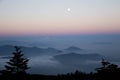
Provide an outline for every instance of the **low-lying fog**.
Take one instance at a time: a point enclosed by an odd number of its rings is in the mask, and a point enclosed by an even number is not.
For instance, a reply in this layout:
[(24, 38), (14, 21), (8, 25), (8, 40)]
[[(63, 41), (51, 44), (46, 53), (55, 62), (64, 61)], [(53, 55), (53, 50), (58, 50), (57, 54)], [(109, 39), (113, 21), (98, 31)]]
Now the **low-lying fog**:
[[(89, 71), (94, 71), (94, 69), (101, 66), (100, 63), (101, 59), (104, 58), (105, 58), (110, 61), (119, 65), (120, 57), (120, 35), (83, 35), (79, 36), (38, 36), (20, 37), (1, 37), (0, 40), (0, 56), (11, 56), (12, 51), (13, 53), (14, 47), (13, 50), (9, 48), (8, 47), (16, 45), (21, 46), (22, 46), (21, 48), (26, 57), (30, 58), (29, 65), (32, 68), (29, 70), (28, 71), (32, 73), (49, 74), (54, 74), (71, 72), (77, 70), (86, 71), (91, 72)], [(1, 58), (0, 61), (1, 69), (3, 69), (3, 68), (6, 63), (4, 63), (8, 60), (6, 59)], [(80, 59), (75, 57), (78, 56), (80, 55)], [(8, 51), (10, 52), (5, 52), (8, 48), (9, 49)], [(97, 57), (97, 59), (93, 58), (96, 57)], [(92, 55), (94, 57), (92, 57), (90, 56)], [(91, 55), (88, 55), (88, 54), (92, 54)], [(83, 54), (87, 54), (87, 55), (85, 55)], [(84, 58), (86, 59), (81, 59)], [(4, 48), (5, 50), (3, 50)], [(7, 53), (11, 53), (9, 54)], [(7, 45), (7, 48), (6, 47)], [(30, 51), (31, 50), (33, 51)]]

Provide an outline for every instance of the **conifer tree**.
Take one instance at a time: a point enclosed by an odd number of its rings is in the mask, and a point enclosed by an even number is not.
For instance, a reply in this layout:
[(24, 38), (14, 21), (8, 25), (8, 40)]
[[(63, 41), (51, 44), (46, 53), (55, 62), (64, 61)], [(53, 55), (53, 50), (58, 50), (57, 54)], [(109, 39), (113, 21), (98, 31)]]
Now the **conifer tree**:
[(7, 62), (7, 65), (5, 65), (6, 70), (4, 71), (9, 72), (12, 74), (25, 73), (26, 73), (26, 70), (29, 69), (28, 64), (29, 59), (25, 58), (24, 59), (24, 54), (22, 54), (22, 52), (20, 48), (16, 46), (15, 47), (15, 52), (13, 52), (13, 57), (10, 58), (9, 62)]

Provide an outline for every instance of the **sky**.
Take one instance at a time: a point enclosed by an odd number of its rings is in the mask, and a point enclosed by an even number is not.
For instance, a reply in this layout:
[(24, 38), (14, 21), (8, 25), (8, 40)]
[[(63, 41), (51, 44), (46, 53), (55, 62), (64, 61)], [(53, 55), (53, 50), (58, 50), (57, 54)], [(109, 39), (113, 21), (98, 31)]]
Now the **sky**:
[(44, 35), (69, 34), (94, 34), (105, 33), (109, 34), (120, 33), (120, 0), (0, 0), (0, 35)]

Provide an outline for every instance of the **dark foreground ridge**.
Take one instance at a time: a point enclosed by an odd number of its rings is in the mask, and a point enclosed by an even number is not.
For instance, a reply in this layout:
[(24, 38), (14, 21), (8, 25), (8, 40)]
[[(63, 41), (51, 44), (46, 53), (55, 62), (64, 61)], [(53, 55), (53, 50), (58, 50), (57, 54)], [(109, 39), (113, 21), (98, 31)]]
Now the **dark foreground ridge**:
[(98, 68), (95, 69), (96, 72), (87, 73), (79, 71), (75, 71), (74, 73), (61, 74), (57, 75), (46, 75), (34, 74), (30, 74), (25, 71), (31, 67), (27, 67), (29, 66), (27, 65), (29, 61), (29, 59), (25, 58), (24, 59), (24, 54), (22, 54), (22, 52), (19, 47), (16, 46), (15, 48), (15, 52), (13, 52), (13, 57), (10, 58), (9, 62), (7, 62), (6, 66), (5, 64), (5, 68), (4, 70), (0, 70), (0, 80), (120, 80), (120, 68), (117, 66), (119, 65), (113, 64), (103, 59), (102, 58), (102, 62), (101, 60), (102, 67)]

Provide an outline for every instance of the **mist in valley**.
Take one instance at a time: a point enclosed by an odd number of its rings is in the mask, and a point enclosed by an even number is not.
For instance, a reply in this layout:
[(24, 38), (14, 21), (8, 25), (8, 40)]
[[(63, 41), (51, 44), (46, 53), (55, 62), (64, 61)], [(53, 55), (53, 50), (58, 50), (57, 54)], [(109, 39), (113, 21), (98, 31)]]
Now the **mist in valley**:
[[(14, 47), (15, 45), (20, 46), (22, 50), (26, 57), (28, 57), (30, 60), (29, 65), (31, 68), (31, 69), (27, 71), (31, 73), (48, 74), (54, 74), (72, 72), (76, 70), (80, 70), (82, 71), (89, 72), (94, 71), (94, 69), (100, 66), (100, 62), (102, 58), (104, 58), (109, 61), (114, 63), (120, 65), (120, 53), (119, 55), (120, 49), (120, 42), (119, 44), (120, 39), (119, 35), (78, 35), (74, 36), (40, 36), (18, 37), (5, 37), (0, 38), (0, 56), (1, 58), (0, 63), (0, 67), (3, 68), (5, 63), (12, 54), (13, 50), (14, 52)], [(78, 58), (76, 57), (79, 56)], [(95, 58), (96, 56), (96, 60)], [(85, 59), (82, 59), (83, 58)]]

